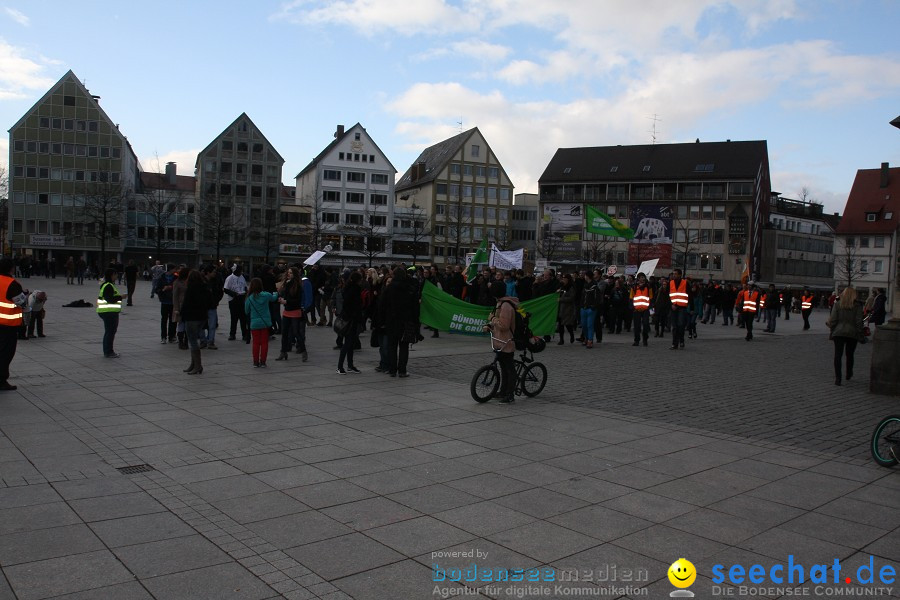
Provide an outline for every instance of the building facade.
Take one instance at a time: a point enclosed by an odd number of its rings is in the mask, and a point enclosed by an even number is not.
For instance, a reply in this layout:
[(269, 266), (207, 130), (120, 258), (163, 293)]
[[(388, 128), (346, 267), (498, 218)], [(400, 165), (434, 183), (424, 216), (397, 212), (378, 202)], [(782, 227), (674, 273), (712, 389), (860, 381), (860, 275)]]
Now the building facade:
[(125, 224), (127, 205), (139, 188), (140, 165), (127, 139), (100, 106), (99, 97), (91, 94), (72, 71), (68, 71), (10, 130), (9, 183), (9, 240), (12, 254), (38, 261), (55, 259), (58, 268), (71, 257), (101, 269), (111, 260), (121, 260), (126, 241)]
[(362, 125), (358, 123), (348, 129), (338, 124), (333, 140), (296, 177), (296, 203), (311, 210), (315, 217), (310, 223), (306, 252), (331, 246), (332, 250), (323, 260), (325, 264), (375, 264), (392, 260), (392, 241), (394, 217), (394, 179), (396, 170)]
[(900, 168), (890, 168), (889, 163), (882, 163), (881, 169), (864, 169), (858, 170), (845, 207), (841, 222), (837, 229), (837, 239), (834, 264), (835, 284), (839, 289), (849, 285), (856, 287), (862, 297), (866, 297), (873, 288), (885, 289), (889, 308), (897, 291), (900, 274), (900, 236), (897, 231), (900, 224)]
[(807, 287), (815, 291), (826, 292), (834, 289), (834, 229), (839, 218), (824, 215), (822, 205), (783, 197), (776, 193), (772, 193), (769, 205), (769, 218), (763, 233), (762, 269), (760, 275), (761, 284), (774, 283), (779, 289), (789, 285), (793, 288)]
[(539, 194), (522, 193), (514, 195), (514, 204), (511, 211), (510, 238), (508, 248), (512, 250), (523, 248), (526, 262), (533, 262), (536, 256), (538, 227), (539, 199)]
[(246, 114), (242, 113), (205, 148), (199, 154), (195, 164), (197, 213), (200, 224), (200, 255), (203, 260), (253, 263), (270, 262), (278, 255), (283, 158)]
[[(691, 143), (577, 148), (558, 149), (539, 180), (541, 223), (537, 254), (552, 264), (588, 264), (617, 267), (617, 272), (632, 271), (646, 260), (659, 259), (657, 273), (667, 273), (676, 266), (695, 278), (737, 281), (744, 275), (758, 279), (762, 266), (762, 233), (768, 218), (770, 182), (766, 141), (704, 142)], [(602, 237), (587, 232), (584, 218), (587, 204), (634, 230), (633, 239)]]
[(441, 264), (464, 264), (466, 254), (475, 250), (484, 239), (505, 248), (511, 240), (510, 222), (514, 187), (497, 157), (477, 127), (425, 149), (413, 164), (398, 181), (396, 186), (397, 206), (409, 211), (414, 207), (423, 212), (427, 230), (430, 235), (429, 262)]

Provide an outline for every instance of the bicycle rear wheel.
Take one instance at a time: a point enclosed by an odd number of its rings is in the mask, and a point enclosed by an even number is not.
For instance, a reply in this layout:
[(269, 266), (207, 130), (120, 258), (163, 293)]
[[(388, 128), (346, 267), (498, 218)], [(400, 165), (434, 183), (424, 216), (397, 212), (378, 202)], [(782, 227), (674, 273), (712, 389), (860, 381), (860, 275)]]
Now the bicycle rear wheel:
[(547, 378), (547, 371), (545, 366), (539, 362), (533, 362), (524, 368), (520, 377), (521, 387), (524, 394), (529, 397), (533, 397), (539, 394), (545, 386)]
[(885, 418), (879, 423), (873, 433), (870, 446), (872, 455), (874, 459), (879, 465), (889, 467), (896, 465), (900, 456), (900, 415), (893, 415)]
[(475, 374), (470, 385), (470, 391), (474, 400), (480, 403), (486, 402), (496, 395), (501, 380), (500, 372), (495, 363), (481, 367)]

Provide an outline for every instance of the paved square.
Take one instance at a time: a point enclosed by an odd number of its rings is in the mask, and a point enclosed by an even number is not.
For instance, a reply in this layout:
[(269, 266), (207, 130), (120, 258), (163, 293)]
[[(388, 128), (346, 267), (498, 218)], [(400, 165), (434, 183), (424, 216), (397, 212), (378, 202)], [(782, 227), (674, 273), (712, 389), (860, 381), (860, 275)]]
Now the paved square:
[[(376, 374), (377, 353), (364, 334), (356, 362), (364, 374), (337, 376), (333, 333), (326, 328), (308, 328), (309, 363), (291, 359), (253, 370), (248, 346), (219, 337), (219, 349), (203, 351), (204, 375), (183, 375), (189, 353), (158, 342), (159, 311), (146, 283), (139, 283), (135, 306), (124, 309), (116, 342), (117, 361), (101, 357), (102, 325), (93, 309), (60, 308), (78, 297), (93, 302), (96, 285), (66, 286), (64, 280), (26, 279), (24, 286), (49, 292), (45, 338), (20, 341), (11, 379), (20, 389), (0, 395), (0, 599), (82, 598), (87, 599), (426, 599), (465, 593), (484, 598), (663, 597), (673, 590), (665, 571), (681, 555), (694, 562), (700, 575), (691, 589), (697, 597), (717, 597), (741, 586), (731, 581), (714, 588), (714, 566), (795, 564), (843, 564), (842, 577), (867, 564), (900, 566), (900, 471), (877, 468), (868, 457), (868, 438), (879, 417), (898, 411), (898, 399), (867, 394), (870, 344), (858, 349), (856, 379), (834, 387), (824, 313), (814, 312), (812, 331), (802, 332), (800, 318), (781, 322), (775, 335), (760, 334), (748, 345), (735, 327), (699, 326), (700, 337), (683, 351), (669, 353), (667, 340), (652, 339), (650, 348), (633, 348), (630, 335), (608, 335), (592, 351), (555, 341), (537, 358), (549, 368), (549, 383), (540, 396), (506, 405), (473, 403), (467, 387), (473, 371), (491, 359), (485, 340), (445, 335), (413, 346), (408, 380)], [(744, 592), (747, 596), (780, 597), (815, 586), (794, 584)], [(496, 581), (533, 567), (556, 581)], [(842, 581), (830, 587), (831, 594), (878, 588)], [(900, 598), (900, 584), (879, 586), (877, 594)], [(148, 472), (123, 474), (119, 468), (149, 464)], [(228, 326), (227, 306), (221, 305), (219, 323)]]

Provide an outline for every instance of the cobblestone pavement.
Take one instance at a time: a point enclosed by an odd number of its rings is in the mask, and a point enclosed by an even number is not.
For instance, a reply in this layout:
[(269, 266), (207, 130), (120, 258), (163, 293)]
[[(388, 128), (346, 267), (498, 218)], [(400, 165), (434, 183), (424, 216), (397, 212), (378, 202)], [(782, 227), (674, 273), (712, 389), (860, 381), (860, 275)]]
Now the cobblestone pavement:
[[(683, 351), (669, 352), (667, 340), (650, 339), (651, 348), (632, 348), (629, 335), (609, 336), (595, 350), (553, 345), (538, 357), (550, 368), (550, 382), (539, 398), (480, 405), (470, 399), (467, 385), (474, 368), (490, 359), (485, 340), (445, 335), (413, 347), (410, 379), (391, 379), (373, 372), (378, 353), (366, 344), (355, 361), (365, 374), (336, 376), (332, 333), (325, 328), (309, 329), (310, 362), (275, 362), (276, 340), (266, 370), (251, 368), (248, 346), (220, 338), (219, 350), (203, 352), (204, 375), (183, 375), (189, 353), (159, 343), (159, 308), (141, 283), (134, 307), (123, 312), (116, 345), (120, 360), (100, 357), (102, 326), (93, 309), (63, 309), (59, 305), (81, 297), (93, 302), (96, 285), (66, 286), (63, 280), (30, 279), (23, 284), (48, 291), (47, 338), (20, 342), (11, 379), (20, 389), (0, 396), (0, 598), (108, 599), (421, 599), (467, 594), (485, 598), (660, 597), (672, 591), (665, 570), (680, 555), (692, 560), (700, 574), (691, 589), (700, 598), (723, 594), (770, 597), (793, 596), (799, 583), (714, 590), (712, 565), (802, 563), (841, 561), (843, 578), (871, 559), (876, 568), (900, 562), (900, 473), (871, 465), (865, 443), (878, 417), (897, 410), (897, 400), (866, 393), (870, 345), (860, 348), (856, 378), (839, 388), (830, 381), (830, 349), (817, 312), (813, 332), (799, 332), (800, 320), (778, 321), (779, 332), (745, 343), (738, 329), (709, 325)], [(486, 582), (484, 568), (521, 569), (539, 567), (558, 581)], [(473, 582), (451, 570), (476, 564), (482, 570)], [(900, 598), (897, 584), (876, 591)], [(580, 581), (558, 584), (564, 572)], [(221, 306), (220, 322), (227, 326), (227, 309)]]

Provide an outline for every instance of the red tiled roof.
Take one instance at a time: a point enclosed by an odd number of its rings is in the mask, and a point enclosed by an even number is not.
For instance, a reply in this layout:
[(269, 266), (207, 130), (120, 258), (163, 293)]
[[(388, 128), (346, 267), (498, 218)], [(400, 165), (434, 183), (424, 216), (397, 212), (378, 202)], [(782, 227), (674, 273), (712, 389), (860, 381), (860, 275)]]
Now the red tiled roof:
[[(888, 187), (881, 187), (882, 169), (862, 169), (858, 171), (851, 190), (839, 225), (837, 229), (837, 234), (883, 233), (890, 234), (900, 226), (900, 168), (888, 168)], [(867, 213), (876, 213), (876, 220), (871, 222), (867, 220)], [(884, 219), (888, 212), (894, 213), (890, 219)]]
[(192, 193), (195, 191), (195, 178), (191, 176), (184, 176), (176, 175), (176, 182), (175, 186), (170, 185), (165, 174), (141, 172), (141, 181), (144, 187), (150, 189), (165, 189), (182, 191)]

